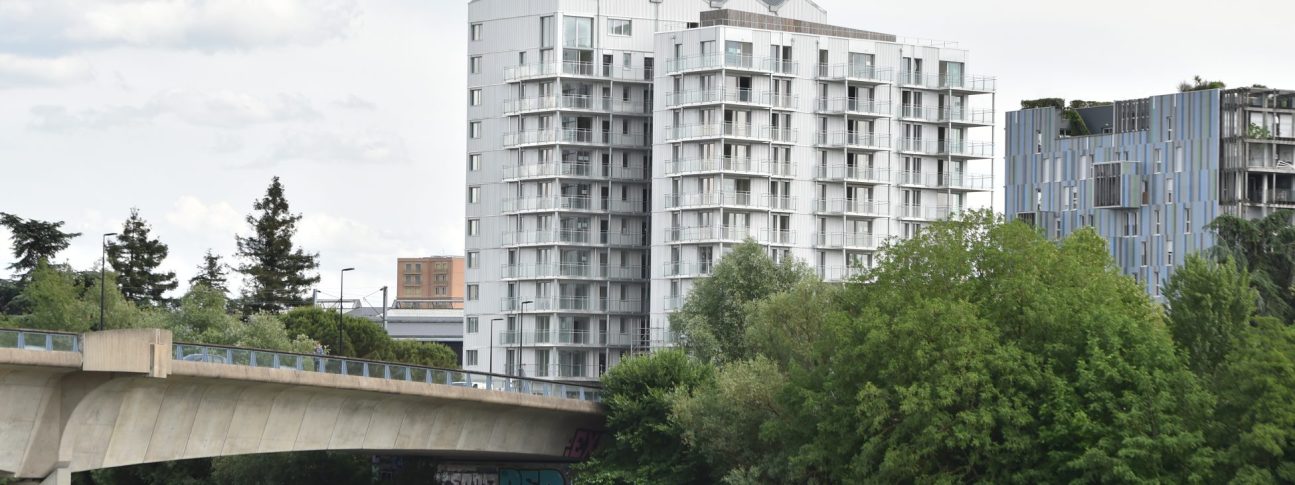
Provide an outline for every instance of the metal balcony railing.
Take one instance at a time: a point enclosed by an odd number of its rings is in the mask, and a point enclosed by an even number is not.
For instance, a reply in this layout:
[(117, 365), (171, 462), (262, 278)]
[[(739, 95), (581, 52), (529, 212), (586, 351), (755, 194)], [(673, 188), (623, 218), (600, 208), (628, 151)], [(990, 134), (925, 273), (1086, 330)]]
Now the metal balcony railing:
[(794, 61), (765, 57), (725, 53), (721, 54), (713, 53), (666, 60), (666, 70), (670, 73), (693, 70), (707, 70), (724, 68), (731, 69), (769, 72), (794, 75), (799, 71), (799, 64)]
[(830, 248), (861, 249), (867, 250), (876, 249), (885, 238), (870, 233), (836, 233), (815, 233), (816, 242), (819, 247)]
[(739, 242), (751, 236), (750, 228), (737, 226), (696, 226), (694, 227), (683, 227), (665, 228), (664, 233), (666, 242), (690, 242), (713, 241)]
[(819, 79), (838, 80), (847, 79), (857, 81), (880, 83), (888, 83), (893, 81), (893, 70), (888, 68), (879, 68), (875, 66), (865, 65), (837, 64), (817, 64)]
[(73, 333), (39, 330), (17, 329), (0, 329), (0, 348), (9, 348), (23, 350), (81, 352), (80, 335)]
[(817, 212), (825, 214), (838, 214), (871, 217), (883, 217), (889, 215), (889, 204), (885, 201), (858, 199), (837, 199), (821, 200), (815, 200)]
[(820, 179), (833, 180), (865, 181), (870, 182), (885, 182), (890, 180), (889, 171), (880, 168), (872, 167), (863, 167), (855, 165), (832, 165), (830, 166), (822, 166), (816, 167), (816, 177)]
[(506, 67), (504, 71), (504, 78), (506, 82), (516, 82), (529, 79), (559, 76), (566, 76), (589, 77), (626, 81), (651, 82), (653, 75), (653, 70), (635, 67), (626, 67), (614, 64), (596, 64), (587, 62), (567, 61), (540, 63)]
[(722, 171), (731, 172), (762, 174), (776, 176), (791, 176), (795, 174), (794, 165), (789, 161), (756, 160), (745, 158), (702, 158), (700, 159), (671, 160), (665, 161), (665, 170), (668, 175)]
[(842, 98), (816, 98), (816, 107), (819, 112), (835, 114), (844, 113), (882, 117), (890, 115), (892, 110), (889, 101), (881, 100), (882, 101), (857, 98), (840, 97)]
[(695, 263), (675, 262), (668, 262), (663, 265), (665, 277), (703, 277), (711, 275), (714, 268), (714, 264), (710, 262)]
[(470, 388), (546, 396), (558, 398), (596, 401), (600, 400), (601, 388), (594, 386), (584, 386), (504, 375), (357, 359), (224, 346), (183, 343), (174, 343), (173, 348), (173, 359), (180, 361), (267, 368), (293, 372), (314, 372), (359, 377), (456, 386)]
[(840, 131), (836, 132), (817, 132), (818, 143), (820, 146), (856, 148), (872, 150), (883, 150), (890, 147), (890, 139), (888, 135), (882, 134), (859, 132)]

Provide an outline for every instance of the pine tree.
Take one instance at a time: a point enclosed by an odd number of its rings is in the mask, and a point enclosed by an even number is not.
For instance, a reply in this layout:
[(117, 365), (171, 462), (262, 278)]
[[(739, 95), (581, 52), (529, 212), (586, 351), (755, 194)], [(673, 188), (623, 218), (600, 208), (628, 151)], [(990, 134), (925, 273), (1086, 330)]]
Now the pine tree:
[(203, 263), (198, 266), (199, 273), (189, 280), (190, 287), (201, 285), (206, 286), (223, 294), (228, 294), (227, 279), (227, 267), (221, 260), (220, 256), (213, 253), (209, 248), (203, 258)]
[(261, 211), (259, 215), (248, 214), (246, 221), (255, 233), (248, 237), (236, 236), (239, 258), (244, 261), (237, 269), (245, 278), (242, 302), (243, 313), (249, 314), (263, 311), (277, 313), (290, 308), (307, 304), (305, 294), (308, 288), (319, 282), (319, 275), (311, 274), (318, 266), (318, 253), (307, 253), (293, 245), (292, 238), (296, 232), (296, 224), (303, 216), (290, 213), (288, 202), (284, 197), (284, 189), (276, 175), (268, 188), (265, 196), (254, 203), (254, 210)]
[(48, 222), (31, 219), (24, 219), (10, 213), (0, 213), (0, 223), (10, 231), (13, 244), (13, 254), (16, 261), (8, 266), (22, 282), (26, 282), (41, 260), (51, 260), (54, 255), (68, 247), (72, 238), (78, 237), (82, 233), (69, 233), (61, 231), (64, 222)]
[(123, 296), (141, 307), (160, 306), (166, 302), (164, 293), (178, 286), (174, 272), (158, 272), (157, 269), (168, 255), (168, 246), (151, 236), (151, 229), (148, 223), (140, 217), (138, 208), (132, 208), (128, 219), (124, 222), (122, 230), (114, 242), (109, 244), (107, 250), (109, 262), (118, 275), (118, 280)]

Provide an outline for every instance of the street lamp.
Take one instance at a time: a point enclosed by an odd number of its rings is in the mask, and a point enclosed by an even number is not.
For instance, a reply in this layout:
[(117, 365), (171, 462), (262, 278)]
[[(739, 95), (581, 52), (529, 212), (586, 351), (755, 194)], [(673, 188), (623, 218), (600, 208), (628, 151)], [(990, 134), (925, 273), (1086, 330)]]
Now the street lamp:
[(493, 375), (493, 331), (495, 322), (505, 320), (502, 318), (495, 318), (490, 320), (489, 328), (490, 334), (490, 353), (488, 357), (489, 363), (489, 373)]
[(106, 233), (102, 235), (101, 252), (101, 287), (100, 310), (98, 330), (102, 332), (105, 328), (105, 306), (106, 290), (105, 286), (106, 282), (106, 256), (107, 238), (118, 234), (116, 233)]
[(343, 315), (344, 313), (342, 308), (344, 291), (344, 273), (356, 269), (352, 267), (342, 269), (340, 272), (338, 310), (339, 314), (338, 323), (337, 345), (334, 353), (341, 356), (343, 339)]
[(525, 307), (528, 304), (533, 304), (532, 300), (521, 301), (519, 306), (520, 310), (520, 314), (517, 329), (518, 336), (517, 341), (517, 375), (520, 377), (524, 377), (524, 372), (522, 354), (522, 342), (524, 325)]

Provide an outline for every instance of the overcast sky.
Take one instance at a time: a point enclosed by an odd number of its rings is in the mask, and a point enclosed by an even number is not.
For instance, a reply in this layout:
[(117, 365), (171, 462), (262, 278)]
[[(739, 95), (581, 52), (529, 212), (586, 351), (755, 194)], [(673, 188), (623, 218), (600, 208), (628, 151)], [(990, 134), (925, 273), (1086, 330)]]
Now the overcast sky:
[[(304, 214), (297, 241), (321, 255), (322, 291), (335, 295), (339, 267), (357, 267), (347, 278), (348, 295), (360, 296), (394, 283), (395, 257), (462, 252), (464, 112), (466, 1), (459, 0), (0, 0), (0, 210), (29, 218), (66, 221), (68, 229), (85, 233), (60, 258), (80, 268), (98, 264), (100, 233), (117, 231), (132, 207), (137, 207), (172, 253), (163, 266), (187, 281), (206, 248), (226, 256), (234, 253), (234, 233), (248, 233), (243, 218), (274, 175), (282, 177), (293, 210)], [(915, 37), (950, 40), (971, 51), (968, 73), (998, 76), (998, 110), (1016, 109), (1020, 99), (1043, 97), (1119, 99), (1171, 92), (1178, 82), (1197, 74), (1238, 86), (1256, 83), (1295, 89), (1295, 42), (1287, 31), (1295, 12), (1295, 1), (1231, 1), (1224, 10), (1204, 0), (1091, 0), (1077, 4), (1023, 0), (979, 2), (890, 2), (817, 0), (839, 25)], [(0, 228), (0, 267), (12, 263), (6, 232)]]

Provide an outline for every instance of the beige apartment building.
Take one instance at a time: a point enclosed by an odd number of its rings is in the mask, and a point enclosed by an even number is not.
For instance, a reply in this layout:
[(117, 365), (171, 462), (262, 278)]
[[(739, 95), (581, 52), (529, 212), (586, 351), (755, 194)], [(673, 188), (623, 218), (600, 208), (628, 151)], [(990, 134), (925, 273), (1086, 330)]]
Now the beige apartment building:
[(397, 258), (397, 274), (396, 297), (392, 308), (411, 309), (463, 309), (463, 298), (465, 258), (460, 256), (429, 256), (431, 257)]

